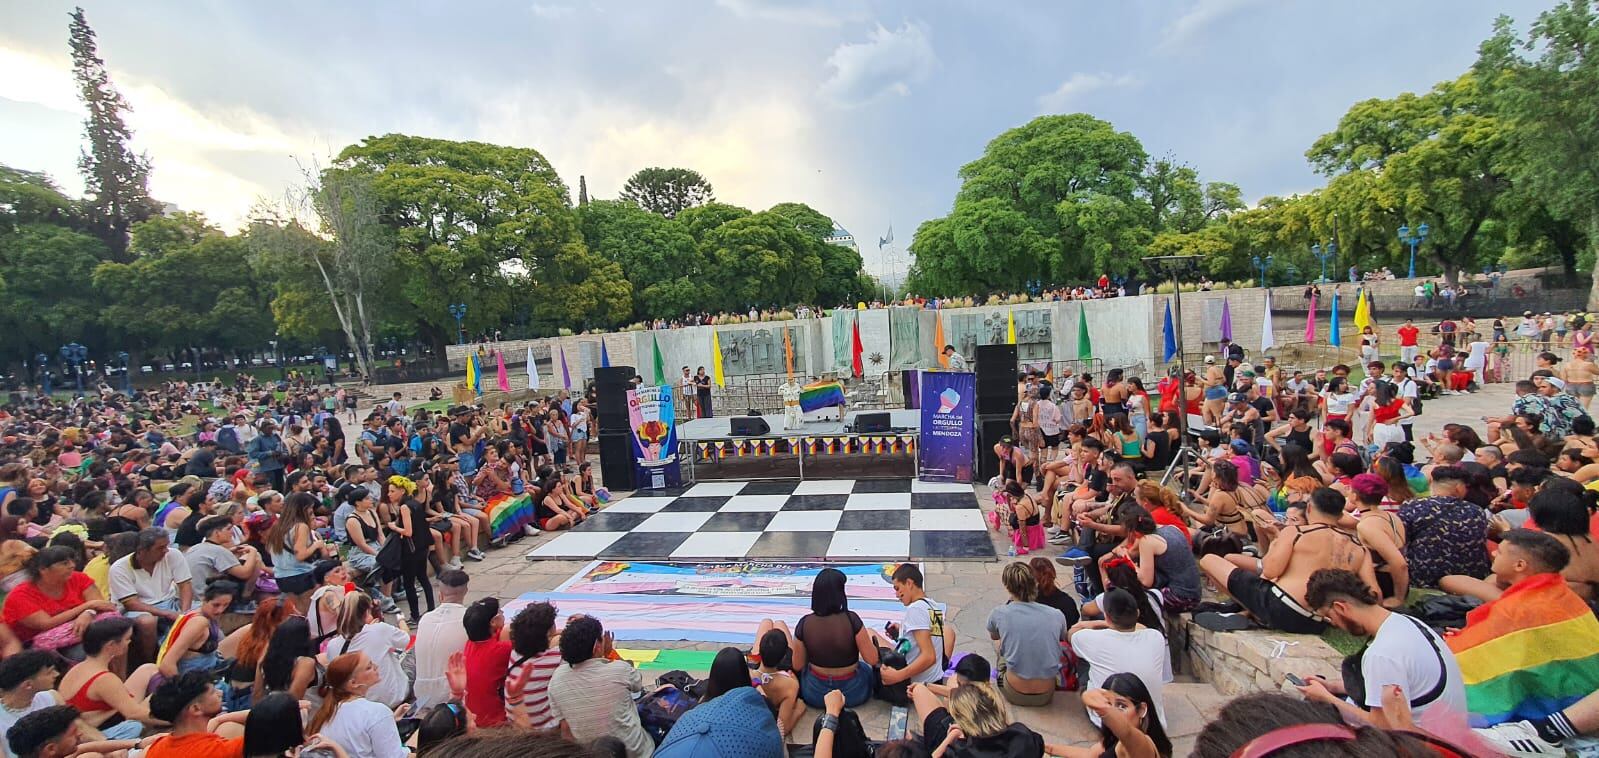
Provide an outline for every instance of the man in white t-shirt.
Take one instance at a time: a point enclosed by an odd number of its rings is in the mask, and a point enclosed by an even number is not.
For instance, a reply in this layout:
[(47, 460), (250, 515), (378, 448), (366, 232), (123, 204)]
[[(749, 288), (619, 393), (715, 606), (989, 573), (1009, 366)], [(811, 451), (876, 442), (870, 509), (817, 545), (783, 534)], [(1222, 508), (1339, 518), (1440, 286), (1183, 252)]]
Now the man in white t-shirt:
[[(1162, 693), (1164, 683), (1171, 679), (1165, 668), (1168, 653), (1165, 636), (1159, 631), (1139, 625), (1137, 600), (1124, 589), (1116, 588), (1104, 594), (1100, 607), (1105, 616), (1103, 620), (1083, 621), (1068, 630), (1069, 643), (1079, 658), (1088, 664), (1087, 690), (1099, 689), (1106, 679), (1117, 673), (1130, 673), (1138, 676), (1150, 693), (1161, 722), (1166, 723)], [(1087, 715), (1098, 726), (1099, 718), (1092, 710)]]
[[(1418, 385), (1409, 375), (1408, 366), (1402, 362), (1396, 362), (1392, 365), (1390, 374), (1392, 381), (1396, 388), (1396, 396), (1404, 400), (1415, 415), (1420, 413)], [(1414, 415), (1401, 418), (1399, 422), (1404, 433), (1406, 442), (1414, 442), (1413, 429)]]
[(108, 568), (108, 582), (112, 598), (122, 605), (123, 615), (134, 620), (134, 643), (147, 660), (154, 660), (157, 645), (181, 614), (189, 610), (194, 597), (189, 564), (182, 553), (171, 547), (166, 529), (151, 527), (138, 532), (134, 552), (118, 560)]
[(947, 635), (943, 610), (924, 593), (922, 574), (915, 563), (904, 563), (897, 568), (892, 577), (896, 596), (906, 608), (900, 631), (901, 635), (909, 636), (913, 642), (911, 653), (907, 657), (907, 666), (901, 670), (882, 666), (881, 678), (884, 685), (892, 685), (908, 681), (923, 683), (937, 683), (943, 680), (949, 653), (945, 638), (953, 642), (954, 634)]
[(462, 570), (446, 570), (437, 576), (440, 587), (440, 604), (434, 609), (424, 614), (417, 624), (416, 641), (413, 647), (415, 658), (415, 681), (414, 688), (417, 711), (449, 701), (452, 697), (446, 675), (449, 657), (464, 650), (467, 638), (463, 623), (465, 608), (463, 601), (468, 591), (469, 576)]
[(1467, 702), (1462, 673), (1451, 649), (1432, 629), (1411, 617), (1390, 612), (1357, 574), (1341, 569), (1321, 569), (1309, 576), (1306, 594), (1307, 605), (1334, 626), (1357, 636), (1372, 636), (1369, 646), (1360, 655), (1360, 682), (1342, 681), (1336, 682), (1305, 676), (1306, 685), (1299, 688), (1308, 700), (1334, 704), (1351, 723), (1368, 722), (1383, 726), (1383, 689), (1396, 684), (1410, 701), (1411, 713), (1418, 718), (1435, 705), (1453, 714), (1467, 714)]

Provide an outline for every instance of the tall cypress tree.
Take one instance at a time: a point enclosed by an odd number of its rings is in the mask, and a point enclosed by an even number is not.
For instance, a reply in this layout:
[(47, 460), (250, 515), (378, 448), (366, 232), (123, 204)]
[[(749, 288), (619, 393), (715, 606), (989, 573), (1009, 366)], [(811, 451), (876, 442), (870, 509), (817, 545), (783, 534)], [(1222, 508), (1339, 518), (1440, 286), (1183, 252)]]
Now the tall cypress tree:
[(87, 113), (84, 132), (88, 145), (81, 153), (78, 164), (85, 181), (85, 211), (97, 234), (106, 244), (114, 261), (125, 262), (131, 259), (128, 250), (131, 225), (153, 216), (157, 208), (148, 191), (149, 162), (147, 156), (134, 154), (128, 146), (132, 133), (122, 117), (129, 106), (112, 83), (104, 61), (98, 56), (95, 33), (86, 21), (80, 6), (72, 12), (69, 26), (74, 72)]
[(578, 200), (578, 205), (581, 206), (587, 205), (589, 201), (586, 185), (586, 176), (580, 176), (580, 182)]

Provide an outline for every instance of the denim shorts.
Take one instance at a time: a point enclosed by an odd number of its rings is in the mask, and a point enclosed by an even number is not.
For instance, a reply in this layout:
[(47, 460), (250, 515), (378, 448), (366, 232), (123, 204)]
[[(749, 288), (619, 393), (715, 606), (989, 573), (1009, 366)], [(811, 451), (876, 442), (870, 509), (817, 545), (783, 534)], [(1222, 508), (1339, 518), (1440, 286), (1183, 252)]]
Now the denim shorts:
[(814, 674), (808, 666), (798, 675), (801, 699), (808, 705), (815, 708), (825, 708), (824, 698), (829, 691), (840, 690), (844, 694), (846, 707), (858, 707), (871, 699), (873, 674), (871, 666), (860, 660), (853, 675), (840, 679), (827, 678)]

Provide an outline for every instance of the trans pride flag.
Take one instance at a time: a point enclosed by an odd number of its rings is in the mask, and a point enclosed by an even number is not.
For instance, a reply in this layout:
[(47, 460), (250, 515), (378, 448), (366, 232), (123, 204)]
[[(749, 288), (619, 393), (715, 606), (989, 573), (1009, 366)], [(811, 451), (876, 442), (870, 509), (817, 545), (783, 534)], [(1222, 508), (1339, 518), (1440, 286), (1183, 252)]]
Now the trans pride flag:
[(1468, 612), (1466, 628), (1446, 640), (1455, 654), (1465, 682), (1471, 726), (1482, 727), (1515, 720), (1540, 718), (1561, 710), (1599, 688), (1599, 622), (1590, 608), (1568, 587), (1560, 573), (1544, 573), (1515, 584), (1499, 598)]

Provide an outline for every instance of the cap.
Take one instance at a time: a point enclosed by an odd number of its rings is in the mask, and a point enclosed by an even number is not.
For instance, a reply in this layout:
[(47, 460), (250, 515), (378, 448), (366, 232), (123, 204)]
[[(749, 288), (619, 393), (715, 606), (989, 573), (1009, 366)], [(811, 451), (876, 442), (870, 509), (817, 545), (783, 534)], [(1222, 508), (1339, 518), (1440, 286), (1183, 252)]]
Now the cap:
[(763, 697), (752, 687), (740, 686), (694, 708), (681, 716), (654, 753), (659, 758), (724, 758), (781, 755), (784, 748), (775, 730), (761, 724), (771, 724), (770, 711)]
[(1247, 441), (1240, 439), (1235, 439), (1230, 442), (1230, 447), (1235, 450), (1242, 453), (1246, 453), (1251, 450), (1251, 446)]
[(1206, 355), (1203, 361), (1207, 364), (1214, 364), (1216, 361), (1215, 356), (1211, 355)]
[(1552, 385), (1557, 389), (1561, 390), (1565, 389), (1566, 385), (1565, 381), (1556, 377), (1551, 376), (1543, 378), (1546, 382)]
[(1233, 403), (1244, 403), (1248, 402), (1248, 398), (1244, 393), (1238, 392), (1234, 392), (1229, 395), (1228, 400)]

